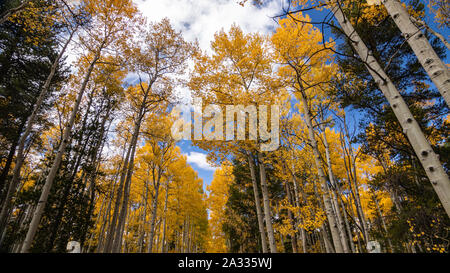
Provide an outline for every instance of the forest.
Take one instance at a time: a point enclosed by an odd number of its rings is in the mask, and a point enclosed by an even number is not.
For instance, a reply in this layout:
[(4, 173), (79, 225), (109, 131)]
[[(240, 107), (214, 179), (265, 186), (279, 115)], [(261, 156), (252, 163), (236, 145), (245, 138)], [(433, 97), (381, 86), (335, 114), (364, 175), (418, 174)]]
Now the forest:
[[(450, 4), (445, 0), (225, 0), (197, 2), (216, 12), (208, 24), (194, 24), (202, 16), (181, 5), (182, 0), (1, 0), (0, 5), (0, 253), (442, 253), (450, 253), (450, 73), (449, 66)], [(265, 24), (252, 31), (247, 23), (218, 24), (224, 17), (242, 14), (251, 25)], [(192, 154), (203, 154), (211, 174), (211, 180), (192, 162)], [(175, 9), (154, 18), (145, 10), (160, 7), (163, 2)], [(208, 40), (189, 34), (213, 31)], [(185, 128), (184, 140), (173, 132), (178, 128)], [(275, 137), (278, 143), (274, 149), (264, 149)], [(192, 21), (180, 22), (172, 14), (180, 14)], [(237, 110), (232, 114), (219, 112), (217, 107)], [(235, 11), (227, 14), (225, 6)]]

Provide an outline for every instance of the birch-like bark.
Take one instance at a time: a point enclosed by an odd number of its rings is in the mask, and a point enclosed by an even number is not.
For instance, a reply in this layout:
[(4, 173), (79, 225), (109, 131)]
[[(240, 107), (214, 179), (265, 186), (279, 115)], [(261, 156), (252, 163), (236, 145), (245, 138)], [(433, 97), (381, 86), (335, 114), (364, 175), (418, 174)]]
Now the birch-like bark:
[(123, 161), (124, 161), (123, 165), (120, 172), (120, 177), (119, 184), (116, 196), (112, 218), (109, 226), (105, 246), (103, 250), (104, 253), (110, 253), (112, 249), (115, 237), (117, 225), (117, 220), (119, 213), (120, 207), (120, 203), (122, 199), (122, 194), (124, 190), (124, 186), (127, 167), (131, 152), (131, 144), (126, 150), (126, 144), (123, 151), (127, 150), (127, 151)]
[(268, 251), (267, 247), (267, 243), (264, 226), (264, 222), (262, 212), (261, 204), (258, 187), (256, 177), (255, 169), (255, 165), (252, 156), (248, 153), (247, 153), (249, 165), (251, 176), (254, 195), (255, 199), (255, 203), (258, 221), (258, 225), (261, 238), (262, 249), (263, 253), (267, 253)]
[(447, 104), (447, 106), (450, 106), (450, 72), (446, 66), (436, 53), (426, 37), (416, 25), (412, 21), (410, 16), (405, 7), (397, 0), (383, 0), (386, 9), (400, 30), (425, 70), (443, 97)]
[(267, 234), (269, 242), (270, 252), (273, 253), (277, 253), (276, 245), (273, 228), (271, 216), (271, 211), (269, 198), (268, 187), (266, 177), (266, 173), (264, 164), (260, 155), (258, 154), (257, 153), (258, 164), (259, 162), (260, 175), (260, 179), (262, 191), (263, 199), (265, 223), (266, 223)]
[[(300, 187), (297, 183), (297, 181), (295, 177), (294, 171), (292, 169), (291, 173), (293, 181), (294, 190), (294, 194), (296, 205), (299, 209), (300, 207), (300, 203), (299, 196), (300, 194), (303, 196), (303, 200), (306, 205), (307, 201), (305, 196), (302, 191), (301, 193)], [(307, 253), (308, 251), (307, 249), (306, 232), (304, 228), (301, 228), (302, 248), (303, 253)], [(300, 219), (300, 223), (302, 223)]]
[(334, 249), (333, 248), (332, 243), (330, 242), (327, 230), (325, 224), (323, 224), (320, 229), (320, 234), (324, 244), (326, 253), (335, 253)]
[(353, 240), (353, 234), (349, 224), (348, 218), (349, 216), (346, 209), (345, 204), (342, 199), (343, 198), (339, 198), (339, 202), (344, 212), (344, 221), (346, 229), (349, 239), (349, 241), (352, 253), (356, 253), (356, 249)]
[[(298, 253), (298, 246), (296, 232), (297, 228), (295, 228), (297, 225), (296, 220), (291, 210), (288, 210), (288, 218), (290, 219), (291, 223), (294, 227), (294, 232), (292, 236), (291, 234), (291, 239), (292, 249), (293, 253)], [(290, 205), (294, 205), (294, 202), (291, 194), (291, 190), (289, 186), (289, 182), (286, 181), (285, 184), (285, 188), (287, 196), (288, 201)]]
[(388, 245), (392, 253), (394, 251), (390, 238), (387, 236), (389, 236), (387, 228), (382, 212), (376, 195), (374, 191), (374, 202), (376, 206), (377, 212), (380, 218), (381, 223), (386, 236)]
[(127, 218), (128, 208), (129, 196), (131, 185), (131, 178), (134, 167), (134, 158), (136, 149), (137, 139), (137, 135), (135, 140), (132, 139), (131, 148), (130, 159), (129, 163), (127, 167), (127, 173), (124, 186), (122, 205), (118, 221), (118, 225), (113, 243), (112, 252), (116, 253), (120, 252), (121, 248), (122, 240), (123, 236), (123, 232), (125, 228), (125, 223)]
[(166, 221), (167, 213), (168, 195), (169, 186), (169, 182), (167, 179), (165, 186), (165, 198), (163, 214), (163, 229), (162, 240), (161, 253), (165, 253), (166, 251), (166, 246), (165, 248), (166, 242), (165, 244), (166, 238)]
[[(140, 230), (139, 241), (138, 245), (139, 247), (139, 253), (143, 253), (144, 247), (145, 229), (147, 225), (147, 213), (148, 199), (149, 193), (148, 195), (149, 190), (148, 183), (149, 181), (147, 180), (143, 183), (145, 183), (145, 191), (143, 195), (144, 203), (144, 209), (142, 217), (142, 222), (143, 222), (142, 226)], [(149, 176), (149, 170), (147, 173), (147, 176)]]
[(64, 131), (63, 137), (61, 142), (57, 153), (52, 166), (48, 175), (45, 183), (31, 222), (21, 251), (23, 253), (27, 253), (29, 251), (40, 221), (53, 183), (60, 166), (61, 161), (70, 137), (72, 128), (84, 93), (91, 74), (95, 65), (100, 57), (102, 46), (97, 51), (86, 73), (81, 86), (76, 100), (68, 123)]
[(53, 63), (49, 74), (44, 85), (34, 106), (32, 113), (28, 119), (26, 128), (24, 132), (21, 136), (19, 140), (13, 173), (13, 176), (10, 182), (8, 189), (2, 208), (0, 215), (0, 233), (5, 229), (7, 216), (11, 206), (11, 199), (14, 194), (20, 180), (20, 172), (22, 168), (25, 157), (24, 152), (25, 147), (25, 143), (31, 132), (33, 126), (36, 121), (38, 113), (42, 105), (47, 94), (59, 63), (72, 39), (75, 32), (74, 30), (70, 35), (57, 57)]
[(350, 253), (350, 250), (347, 241), (347, 236), (340, 209), (339, 205), (337, 201), (337, 195), (333, 190), (329, 188), (330, 198), (331, 196), (331, 201), (334, 212), (336, 216), (337, 224), (344, 253)]
[(348, 128), (344, 115), (344, 129), (346, 137), (349, 141), (349, 144), (347, 149), (349, 160), (350, 160), (348, 168), (349, 168), (348, 172), (349, 182), (350, 187), (354, 189), (354, 194), (355, 204), (357, 212), (358, 217), (361, 223), (360, 223), (366, 243), (369, 241), (368, 227), (367, 224), (365, 214), (362, 208), (360, 195), (359, 190), (356, 166), (356, 158), (353, 152), (353, 149), (350, 142), (350, 137)]
[(434, 35), (439, 39), (440, 39), (443, 44), (450, 50), (450, 43), (446, 40), (444, 36), (436, 31), (435, 31), (427, 24), (423, 21), (415, 18), (412, 16), (410, 16), (411, 21), (416, 24), (421, 25)]
[[(339, 198), (340, 193), (337, 189), (336, 184), (337, 184), (334, 177), (334, 172), (333, 174), (331, 159), (329, 146), (326, 135), (325, 129), (322, 126), (323, 136), (323, 141), (325, 149), (326, 159), (326, 160), (328, 167), (328, 171), (330, 182), (334, 189), (330, 189), (332, 199), (335, 209), (335, 213), (337, 217), (338, 222), (338, 226), (341, 238), (341, 242), (345, 253), (349, 253), (350, 252), (349, 247), (347, 241), (347, 236), (340, 209), (337, 198)], [(333, 196), (333, 191), (335, 192), (337, 196)]]
[(117, 227), (115, 232), (112, 250), (114, 252), (120, 251), (120, 247), (122, 240), (123, 231), (127, 214), (127, 209), (129, 196), (129, 192), (131, 185), (131, 179), (133, 174), (134, 168), (134, 164), (135, 154), (137, 143), (139, 136), (141, 124), (145, 116), (146, 106), (148, 96), (152, 85), (150, 84), (145, 93), (142, 103), (141, 103), (133, 131), (132, 138), (130, 142), (130, 147), (131, 151), (129, 155), (129, 162), (126, 164), (124, 164), (124, 173), (126, 171), (126, 176), (122, 173), (121, 181), (123, 177), (125, 180), (123, 200)]
[(155, 190), (152, 202), (152, 206), (151, 219), (150, 225), (149, 236), (148, 253), (152, 253), (153, 249), (153, 241), (155, 230), (155, 223), (157, 214), (158, 200), (159, 191), (161, 175), (161, 171), (158, 167), (158, 174), (155, 182), (154, 183), (154, 190)]
[(309, 143), (312, 149), (313, 153), (314, 160), (321, 186), (325, 212), (327, 216), (328, 221), (332, 237), (334, 248), (336, 253), (343, 253), (343, 249), (338, 228), (329, 195), (326, 176), (323, 170), (321, 162), (321, 158), (316, 139), (314, 134), (312, 120), (308, 104), (308, 100), (304, 91), (300, 89), (300, 94), (301, 100), (303, 107), (303, 112), (308, 130), (309, 139)]
[(154, 247), (156, 251), (154, 252), (157, 253), (160, 246), (160, 236), (161, 224), (161, 220), (160, 218), (156, 221), (155, 228), (155, 233), (154, 237), (155, 237)]
[(439, 160), (438, 155), (434, 153), (432, 148), (409, 109), (399, 92), (380, 65), (372, 55), (358, 34), (354, 29), (350, 21), (346, 18), (341, 9), (338, 5), (333, 3), (332, 10), (344, 33), (348, 36), (353, 47), (362, 60), (366, 60), (365, 64), (378, 86), (389, 102), (401, 126), (423, 167), (448, 216), (450, 216), (450, 181), (442, 165)]
[(111, 206), (113, 198), (113, 194), (115, 189), (116, 183), (114, 183), (111, 192), (109, 193), (108, 200), (108, 204), (102, 219), (102, 225), (100, 231), (98, 240), (98, 244), (97, 248), (95, 252), (98, 253), (102, 252), (103, 251), (104, 243), (105, 238), (104, 237), (105, 230), (109, 221)]

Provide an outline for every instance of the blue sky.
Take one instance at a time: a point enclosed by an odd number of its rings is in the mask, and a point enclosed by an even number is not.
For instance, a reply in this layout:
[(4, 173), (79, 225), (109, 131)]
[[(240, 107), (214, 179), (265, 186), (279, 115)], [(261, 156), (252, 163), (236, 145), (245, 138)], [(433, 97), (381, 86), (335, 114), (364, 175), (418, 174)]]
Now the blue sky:
[[(214, 37), (214, 33), (223, 29), (228, 30), (234, 22), (242, 28), (244, 32), (257, 32), (268, 34), (274, 31), (277, 26), (276, 22), (270, 18), (281, 13), (286, 4), (285, 0), (279, 0), (267, 1), (263, 7), (259, 8), (248, 4), (243, 7), (237, 4), (237, 0), (162, 0), (135, 0), (139, 8), (144, 15), (151, 21), (158, 21), (165, 17), (169, 18), (175, 29), (182, 31), (185, 38), (190, 41), (197, 40), (201, 49), (207, 52), (211, 52), (210, 43)], [(215, 167), (208, 164), (206, 160), (206, 151), (193, 146), (190, 141), (181, 141), (178, 145), (187, 157), (188, 162), (198, 173), (204, 182), (204, 189), (212, 180)], [(319, 11), (314, 10), (305, 12), (311, 17), (312, 21), (320, 21), (328, 12), (327, 10)], [(428, 8), (425, 21), (434, 29), (438, 30), (432, 14), (431, 15)], [(187, 97), (189, 96), (189, 90), (181, 88), (177, 91)], [(438, 29), (447, 38), (450, 32), (449, 29)], [(328, 28), (325, 31), (326, 38), (330, 38), (330, 32)], [(354, 117), (348, 117), (357, 121), (358, 117), (358, 113), (353, 113)], [(449, 56), (445, 60), (448, 64)]]
[(199, 175), (199, 177), (203, 179), (204, 185), (204, 189), (206, 192), (206, 186), (210, 184), (213, 178), (215, 167), (210, 165), (206, 160), (206, 154), (207, 152), (199, 148), (192, 145), (191, 141), (183, 140), (178, 143), (178, 145), (181, 149), (183, 154), (187, 156), (188, 162), (191, 166)]
[[(198, 41), (200, 48), (207, 52), (211, 52), (210, 47), (210, 43), (214, 38), (214, 34), (222, 29), (226, 31), (235, 23), (239, 25), (245, 32), (257, 32), (268, 34), (275, 30), (276, 24), (270, 17), (277, 15), (282, 9), (285, 0), (277, 0), (271, 1), (263, 7), (259, 8), (248, 4), (243, 7), (238, 4), (236, 0), (218, 0), (214, 1), (210, 0), (137, 0), (136, 3), (143, 14), (151, 21), (158, 21), (166, 17), (170, 20), (175, 29), (180, 30), (187, 41)], [(188, 162), (204, 181), (204, 190), (210, 184), (213, 178), (215, 167), (210, 165), (206, 160), (207, 152), (191, 145), (191, 141), (180, 141), (178, 145), (186, 157)], [(177, 93), (189, 100), (189, 90), (178, 88)]]

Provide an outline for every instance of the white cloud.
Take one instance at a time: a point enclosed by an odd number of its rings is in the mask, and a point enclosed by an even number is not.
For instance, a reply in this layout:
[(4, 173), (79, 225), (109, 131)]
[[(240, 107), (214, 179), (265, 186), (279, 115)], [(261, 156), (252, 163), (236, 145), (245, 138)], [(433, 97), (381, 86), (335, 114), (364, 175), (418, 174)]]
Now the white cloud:
[(187, 158), (187, 162), (190, 163), (194, 164), (200, 168), (201, 169), (209, 171), (215, 171), (217, 168), (208, 163), (206, 158), (206, 154), (201, 153), (197, 152), (189, 152), (188, 154), (184, 154)]
[(228, 31), (232, 24), (236, 23), (242, 28), (244, 32), (258, 32), (266, 34), (274, 30), (276, 26), (275, 22), (271, 17), (280, 13), (282, 9), (285, 0), (275, 0), (269, 1), (263, 6), (259, 8), (253, 5), (249, 1), (244, 7), (238, 4), (236, 0), (146, 0), (135, 0), (142, 13), (151, 21), (159, 21), (165, 17), (169, 18), (175, 29), (182, 31), (185, 38), (190, 41), (194, 41), (198, 39), (201, 49), (210, 51), (210, 42), (214, 39), (214, 34), (222, 29)]
[[(286, 4), (286, 0), (274, 0), (268, 1), (261, 7), (257, 7), (248, 1), (245, 6), (238, 5), (238, 0), (134, 0), (143, 15), (147, 17), (149, 21), (155, 22), (167, 17), (175, 29), (182, 32), (185, 39), (192, 42), (197, 40), (201, 49), (206, 52), (211, 53), (210, 45), (215, 33), (222, 30), (228, 32), (233, 23), (237, 23), (246, 33), (253, 32), (258, 32), (262, 34), (268, 34), (275, 30), (277, 24), (271, 17), (280, 14)], [(174, 91), (181, 102), (190, 105), (191, 98), (191, 94), (190, 90), (182, 86), (177, 86)]]

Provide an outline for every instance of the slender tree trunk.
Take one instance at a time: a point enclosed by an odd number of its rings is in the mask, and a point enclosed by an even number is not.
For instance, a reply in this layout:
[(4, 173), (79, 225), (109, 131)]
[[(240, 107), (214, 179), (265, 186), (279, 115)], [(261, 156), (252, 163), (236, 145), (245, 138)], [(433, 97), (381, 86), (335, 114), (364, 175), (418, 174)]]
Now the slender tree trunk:
[[(6, 162), (4, 163), (2, 171), (0, 175), (0, 198), (1, 204), (6, 204), (7, 200), (9, 205), (11, 197), (12, 196), (8, 196), (7, 193), (9, 193), (9, 188), (11, 188), (12, 183), (10, 182), (9, 184), (8, 191), (6, 191), (6, 197), (5, 194), (5, 189), (7, 185), (6, 181), (7, 183), (8, 174), (10, 170), (17, 148), (18, 141), (22, 131), (25, 125), (26, 120), (22, 120), (20, 123), (19, 128), (18, 126), (17, 134), (10, 146), (9, 152), (6, 158)], [(17, 187), (19, 183), (15, 183), (14, 191)]]
[[(147, 209), (148, 203), (149, 189), (148, 185), (149, 181), (147, 179), (145, 182), (144, 206), (143, 219), (142, 218), (143, 223), (141, 232), (139, 240), (139, 252), (142, 253), (143, 253), (144, 249), (144, 244), (145, 232), (146, 234), (145, 229), (147, 225)], [(149, 172), (147, 172), (147, 175), (149, 175)]]
[(17, 135), (16, 136), (11, 144), (5, 163), (3, 164), (3, 168), (0, 175), (0, 200), (2, 205), (3, 203), (3, 198), (5, 194), (4, 188), (5, 189), (7, 185), (8, 172), (9, 173), (11, 166), (14, 160), (14, 156), (16, 152), (19, 139), (19, 137), (24, 127), (26, 121), (22, 121), (19, 126), (17, 131)]
[(186, 224), (187, 220), (185, 215), (185, 218), (183, 220), (182, 231), (181, 229), (182, 234), (180, 239), (180, 243), (181, 253), (185, 253), (185, 249), (186, 233), (186, 228), (187, 222)]
[[(94, 223), (94, 227), (96, 227), (100, 222), (106, 212), (104, 210), (106, 209), (104, 208), (107, 200), (107, 199), (106, 195), (105, 198), (103, 198), (100, 206), (98, 214)], [(88, 240), (89, 242), (87, 246), (86, 251), (83, 252), (86, 253), (90, 251), (92, 245), (91, 243), (94, 237), (95, 232), (93, 232)], [(102, 227), (105, 225), (101, 225), (100, 231), (98, 235), (98, 241), (100, 244), (100, 239), (103, 233), (102, 231)], [(94, 250), (95, 252), (95, 249)]]
[(263, 198), (264, 212), (266, 226), (269, 243), (270, 251), (272, 253), (277, 253), (276, 245), (273, 228), (272, 224), (270, 203), (268, 189), (266, 173), (264, 163), (262, 160), (262, 158), (258, 152), (257, 156), (260, 172), (260, 179), (262, 191)]
[(134, 157), (136, 149), (137, 140), (135, 141), (132, 140), (131, 147), (130, 161), (128, 165), (126, 178), (124, 186), (122, 206), (118, 220), (118, 223), (112, 249), (112, 252), (119, 253), (121, 249), (123, 234), (125, 228), (125, 224), (127, 219), (128, 208), (129, 196), (131, 185), (131, 178), (134, 167)]
[(325, 225), (324, 223), (320, 229), (321, 238), (322, 238), (325, 247), (326, 253), (335, 253), (335, 252), (333, 248), (332, 244), (329, 239), (327, 230)]
[[(355, 249), (356, 249), (355, 253), (361, 253), (362, 251), (361, 245), (360, 242), (360, 232), (362, 232), (362, 229), (358, 224), (355, 219), (357, 218), (354, 213), (352, 199), (349, 198), (348, 201), (348, 207), (346, 210), (346, 212), (350, 211), (350, 213), (347, 213), (348, 217), (353, 220), (355, 227), (356, 232), (355, 233), (357, 240), (358, 246), (355, 245)], [(353, 233), (350, 233), (352, 237), (351, 239), (353, 242)]]
[(158, 167), (158, 174), (156, 183), (154, 183), (154, 188), (155, 190), (154, 197), (152, 201), (152, 209), (150, 226), (149, 237), (148, 253), (152, 253), (153, 249), (153, 241), (155, 230), (155, 223), (157, 214), (158, 200), (160, 181), (161, 175), (161, 171)]
[[(353, 240), (353, 234), (349, 224), (348, 218), (349, 216), (346, 209), (345, 204), (342, 199), (343, 198), (339, 198), (339, 200), (338, 200), (343, 210), (344, 214), (343, 216), (346, 229), (348, 236), (349, 241), (352, 253), (356, 253), (356, 249)], [(340, 192), (340, 190), (338, 187), (338, 191)], [(337, 186), (339, 187), (338, 184)]]
[(164, 213), (163, 211), (163, 229), (162, 240), (161, 253), (165, 253), (166, 251), (165, 244), (166, 246), (166, 221), (167, 213), (168, 195), (169, 185), (169, 181), (166, 181), (165, 192)]
[(327, 180), (322, 167), (321, 162), (321, 158), (320, 153), (318, 149), (317, 142), (314, 134), (312, 120), (308, 104), (308, 100), (303, 90), (301, 90), (300, 93), (301, 97), (301, 101), (303, 105), (303, 112), (308, 130), (310, 146), (311, 146), (314, 156), (314, 160), (318, 175), (321, 183), (321, 187), (323, 194), (322, 196), (324, 204), (324, 208), (326, 213), (330, 229), (335, 250), (338, 253), (343, 253), (343, 250), (337, 225), (330, 198), (328, 191)]
[(394, 249), (393, 249), (391, 241), (389, 237), (387, 236), (389, 236), (386, 224), (384, 219), (383, 216), (381, 209), (379, 205), (379, 203), (376, 195), (374, 191), (374, 201), (376, 206), (377, 212), (379, 216), (381, 224), (382, 224), (383, 230), (384, 230), (388, 245), (392, 253)]
[[(24, 159), (24, 153), (25, 143), (32, 130), (32, 128), (37, 119), (37, 115), (43, 103), (49, 89), (59, 63), (74, 35), (75, 31), (73, 31), (64, 45), (62, 49), (53, 63), (50, 72), (35, 104), (32, 113), (28, 119), (25, 131), (21, 136), (19, 140), (16, 159), (14, 168), (13, 172), (13, 176), (10, 182), (9, 186), (2, 208), (0, 215), (0, 233), (4, 228), (6, 223), (5, 222), (6, 217), (9, 210), (12, 197), (14, 194), (20, 179), (20, 172), (23, 165)], [(88, 79), (90, 75), (90, 71), (87, 75)], [(94, 64), (96, 61), (94, 58)]]
[[(292, 169), (291, 173), (293, 181), (294, 191), (294, 199), (298, 208), (300, 208), (300, 202), (299, 198), (300, 192), (300, 188), (298, 184), (297, 185), (297, 180), (295, 177), (294, 171)], [(307, 245), (307, 239), (306, 232), (304, 228), (301, 228), (302, 248), (303, 253), (307, 253), (308, 252)], [(303, 200), (305, 204), (305, 206), (307, 201), (302, 191)], [(300, 223), (302, 223), (301, 219), (300, 221), (299, 219)]]
[(369, 237), (368, 228), (366, 220), (365, 214), (362, 208), (359, 190), (357, 173), (356, 162), (356, 157), (353, 152), (353, 149), (350, 142), (350, 137), (348, 128), (345, 116), (344, 117), (344, 129), (345, 135), (349, 142), (348, 147), (346, 151), (348, 154), (349, 159), (348, 170), (349, 185), (353, 192), (354, 192), (353, 196), (355, 200), (355, 204), (358, 217), (360, 221), (360, 225), (363, 232), (364, 239), (366, 243), (369, 241)]
[(376, 60), (369, 51), (364, 43), (342, 11), (340, 6), (333, 4), (332, 11), (337, 20), (341, 26), (343, 31), (350, 39), (352, 45), (359, 55), (362, 60), (366, 60), (365, 64), (380, 89), (386, 97), (390, 104), (401, 126), (423, 167), (448, 216), (450, 216), (450, 181), (438, 158), (419, 126), (397, 89)]
[[(80, 246), (83, 250), (86, 240), (89, 230), (89, 223), (88, 223), (92, 216), (95, 208), (95, 200), (96, 202), (95, 193), (95, 184), (94, 186), (95, 181), (91, 181), (91, 185), (89, 187), (88, 193), (90, 196), (89, 205), (84, 213), (83, 217), (84, 222), (79, 240), (80, 240)], [(96, 178), (92, 179), (93, 180)]]
[[(82, 215), (84, 218), (84, 223), (82, 227), (82, 232), (80, 238), (80, 243), (82, 250), (84, 245), (86, 238), (89, 232), (89, 221), (93, 215), (95, 209), (96, 197), (95, 193), (96, 187), (95, 182), (100, 166), (101, 156), (104, 146), (104, 136), (106, 128), (105, 126), (110, 114), (111, 108), (111, 104), (108, 104), (107, 114), (104, 117), (100, 126), (101, 130), (95, 146), (92, 153), (92, 157), (91, 162), (92, 170), (88, 174), (86, 179), (86, 183), (89, 182), (88, 190), (88, 194), (90, 194), (89, 206), (84, 215)], [(104, 199), (102, 202), (99, 215), (97, 220), (99, 219), (103, 207)]]
[[(298, 253), (298, 246), (296, 232), (297, 228), (296, 227), (297, 222), (293, 215), (291, 210), (288, 210), (288, 218), (290, 219), (291, 223), (294, 228), (294, 232), (292, 236), (291, 234), (291, 239), (292, 249), (293, 253)], [(294, 205), (294, 203), (293, 199), (291, 195), (291, 191), (289, 186), (289, 182), (286, 181), (285, 184), (285, 188), (287, 195), (288, 201), (290, 205)]]
[(425, 70), (443, 97), (447, 104), (447, 106), (450, 106), (450, 72), (447, 67), (442, 61), (436, 53), (426, 37), (410, 18), (411, 17), (405, 7), (403, 7), (401, 2), (397, 0), (383, 0), (386, 9), (402, 33)]
[[(91, 135), (88, 135), (87, 139), (83, 142), (83, 134), (81, 133), (77, 142), (75, 151), (74, 160), (74, 164), (72, 167), (72, 173), (69, 181), (67, 181), (62, 194), (61, 198), (59, 198), (59, 206), (57, 210), (57, 214), (54, 220), (53, 227), (51, 228), (50, 239), (48, 240), (47, 251), (49, 252), (53, 249), (55, 241), (58, 236), (58, 230), (60, 226), (67, 203), (67, 200), (71, 191), (73, 187), (73, 183), (79, 170), (79, 167), (84, 156), (86, 152), (85, 149), (89, 139)], [(86, 112), (83, 119), (82, 126), (80, 132), (85, 132), (87, 122), (90, 112), (90, 108), (92, 104), (93, 100), (93, 96), (89, 96), (89, 99), (87, 107)], [(84, 143), (84, 145), (81, 144)]]
[(250, 153), (248, 152), (247, 154), (249, 165), (252, 181), (252, 185), (255, 199), (255, 203), (258, 221), (258, 225), (261, 238), (262, 249), (263, 253), (267, 253), (268, 251), (267, 246), (267, 242), (265, 232), (263, 217), (262, 212), (261, 204), (258, 187), (257, 182), (255, 169), (255, 165), (252, 157)]
[[(117, 225), (117, 219), (119, 214), (121, 199), (122, 201), (122, 194), (124, 187), (126, 172), (131, 152), (131, 144), (126, 150), (126, 144), (123, 151), (128, 150), (124, 158), (124, 162), (120, 172), (121, 173), (115, 202), (114, 209), (111, 221), (109, 226), (105, 244), (104, 253), (109, 253), (111, 252), (115, 237)], [(112, 194), (115, 192), (113, 190)]]
[(112, 251), (116, 252), (120, 250), (122, 239), (122, 234), (124, 227), (128, 209), (127, 210), (132, 174), (133, 176), (135, 154), (137, 143), (139, 136), (141, 125), (146, 113), (147, 107), (147, 99), (150, 93), (154, 80), (154, 78), (149, 84), (146, 90), (142, 101), (140, 105), (136, 119), (132, 137), (130, 144), (131, 152), (129, 158), (129, 163), (124, 165), (127, 170), (124, 189), (124, 196), (122, 206), (120, 213), (118, 224), (118, 228), (115, 233)]
[[(329, 234), (326, 223), (323, 223), (320, 229), (320, 234), (325, 247), (326, 253), (336, 253), (335, 246), (334, 248), (333, 242), (330, 241)], [(314, 192), (316, 199), (318, 202), (319, 208), (326, 212), (326, 210), (324, 207), (323, 197), (321, 201), (321, 197), (317, 189), (317, 187), (315, 183), (313, 185)]]
[[(101, 130), (98, 137), (97, 142), (93, 150), (90, 163), (93, 168), (88, 174), (86, 180), (86, 184), (89, 180), (88, 192), (90, 192), (90, 201), (88, 209), (84, 217), (84, 223), (81, 237), (80, 241), (81, 243), (81, 247), (83, 250), (83, 245), (89, 231), (89, 221), (92, 216), (95, 209), (95, 189), (96, 191), (95, 181), (99, 172), (100, 165), (101, 161), (101, 156), (104, 148), (105, 142), (105, 131), (109, 130), (110, 123), (107, 130), (106, 123), (109, 118), (110, 113), (112, 109), (112, 106), (109, 100), (106, 114), (103, 119), (100, 126)], [(102, 201), (98, 216), (94, 224), (99, 221), (103, 210), (104, 203), (106, 199), (104, 198)], [(90, 240), (89, 243), (87, 250), (89, 250), (90, 246)], [(93, 236), (92, 232), (91, 239)], [(101, 235), (104, 233), (102, 231)]]
[[(338, 222), (339, 234), (340, 232), (342, 246), (345, 253), (350, 253), (349, 247), (347, 241), (347, 237), (339, 205), (337, 200), (340, 194), (337, 190), (336, 186), (337, 182), (335, 181), (334, 174), (332, 169), (332, 165), (329, 146), (326, 135), (325, 129), (322, 126), (323, 136), (323, 142), (325, 148), (326, 160), (328, 167), (328, 171), (330, 182), (334, 189), (330, 189), (331, 196)], [(337, 196), (334, 196), (333, 191), (334, 191)]]
[[(350, 197), (352, 197), (355, 202), (355, 207), (357, 211), (357, 217), (359, 220), (358, 222), (354, 222), (355, 226), (364, 233), (365, 227), (364, 229), (363, 223), (365, 223), (365, 219), (364, 222), (361, 217), (361, 214), (358, 209), (358, 203), (360, 199), (359, 194), (355, 194), (354, 185), (357, 185), (357, 182), (354, 181), (354, 177), (356, 176), (356, 172), (353, 171), (352, 156), (351, 158), (350, 153), (354, 153), (353, 152), (350, 146), (348, 149), (345, 140), (342, 133), (340, 135), (342, 148), (344, 152), (344, 166), (346, 171), (348, 187), (350, 193)], [(346, 131), (347, 139), (350, 139), (348, 133), (346, 125), (344, 127)], [(345, 123), (345, 117), (344, 119), (344, 125)], [(350, 200), (350, 206), (352, 204)], [(351, 209), (351, 210), (353, 214), (353, 209)], [(349, 216), (352, 218), (353, 220), (353, 216)]]
[[(114, 182), (112, 190), (109, 195), (107, 208), (102, 218), (102, 224), (99, 235), (98, 243), (96, 251), (96, 253), (100, 253), (104, 251), (104, 243), (105, 239), (106, 239), (104, 234), (109, 222), (110, 218), (111, 207), (113, 199), (113, 195), (115, 188), (116, 184)], [(119, 168), (120, 170), (120, 165)]]
[(337, 216), (337, 220), (339, 232), (341, 237), (341, 241), (344, 252), (345, 253), (350, 253), (349, 245), (348, 244), (346, 231), (345, 227), (341, 213), (339, 204), (337, 198), (336, 194), (332, 189), (328, 189), (330, 190), (331, 199), (333, 208), (334, 208), (335, 214)]
[(56, 156), (49, 174), (48, 175), (45, 183), (37, 206), (35, 211), (21, 251), (23, 253), (27, 253), (29, 251), (40, 221), (54, 180), (59, 169), (61, 161), (70, 137), (71, 132), (82, 98), (91, 74), (95, 65), (99, 58), (101, 49), (99, 49), (90, 65), (84, 78), (68, 123), (64, 131), (63, 137)]
[(188, 218), (189, 219), (188, 224), (188, 229), (187, 246), (187, 253), (191, 253), (191, 248), (190, 244), (191, 246), (192, 236), (191, 238), (192, 234), (192, 226), (193, 226), (191, 222), (191, 220), (192, 219)]

